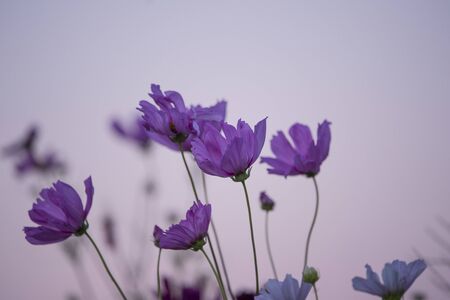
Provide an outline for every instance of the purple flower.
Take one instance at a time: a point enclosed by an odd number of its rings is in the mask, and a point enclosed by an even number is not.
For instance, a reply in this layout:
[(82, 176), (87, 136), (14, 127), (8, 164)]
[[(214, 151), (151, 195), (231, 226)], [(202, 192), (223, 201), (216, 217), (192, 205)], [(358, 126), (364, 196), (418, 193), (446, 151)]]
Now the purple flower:
[(174, 150), (179, 150), (180, 144), (182, 145), (182, 149), (190, 152), (192, 139), (201, 134), (206, 124), (209, 124), (216, 127), (220, 127), (225, 118), (226, 106), (226, 101), (221, 101), (211, 107), (205, 108), (198, 106), (187, 108), (182, 97), (178, 92), (172, 91), (168, 91), (162, 92), (159, 85), (152, 84), (150, 96), (155, 102), (158, 107), (144, 100), (139, 102), (140, 108), (137, 109), (144, 113), (143, 118), (148, 134), (151, 139), (168, 147)]
[(130, 141), (136, 144), (144, 150), (147, 150), (151, 144), (150, 139), (144, 126), (145, 122), (138, 116), (134, 121), (129, 127), (125, 127), (120, 121), (116, 119), (112, 120), (111, 125), (112, 129), (118, 136)]
[(267, 169), (269, 173), (287, 176), (301, 174), (309, 177), (314, 176), (319, 173), (321, 164), (328, 156), (331, 138), (330, 125), (331, 123), (325, 120), (318, 126), (317, 139), (317, 143), (314, 143), (309, 127), (298, 123), (295, 124), (288, 130), (294, 144), (294, 148), (286, 137), (283, 132), (279, 131), (271, 140), (271, 148), (276, 158), (262, 157), (261, 162), (269, 164), (271, 168)]
[(275, 205), (274, 201), (267, 195), (265, 191), (264, 191), (260, 193), (259, 201), (260, 199), (261, 208), (264, 210), (269, 211), (273, 210), (273, 209)]
[(305, 300), (307, 297), (312, 286), (311, 284), (303, 282), (299, 285), (298, 281), (289, 274), (288, 273), (283, 281), (278, 281), (274, 279), (269, 279), (267, 283), (264, 286), (259, 295), (255, 297), (255, 300)]
[(426, 265), (424, 261), (419, 259), (407, 264), (402, 261), (396, 260), (391, 263), (386, 263), (382, 272), (383, 283), (381, 283), (379, 276), (373, 271), (370, 265), (366, 264), (366, 279), (359, 277), (354, 277), (352, 281), (354, 290), (360, 291), (374, 295), (386, 300), (400, 300), (420, 274), (426, 269)]
[(219, 129), (207, 124), (201, 137), (195, 138), (192, 142), (192, 152), (198, 165), (205, 173), (216, 176), (223, 177), (234, 177), (235, 180), (240, 181), (245, 180), (249, 175), (247, 171), (257, 159), (260, 154), (265, 141), (266, 129), (266, 118), (256, 124), (254, 132), (246, 122), (239, 120), (236, 128), (231, 125), (224, 123), (222, 128), (224, 135), (223, 137)]
[(35, 245), (40, 245), (54, 243), (62, 241), (74, 234), (78, 236), (84, 234), (87, 228), (86, 218), (91, 208), (94, 190), (90, 176), (84, 182), (87, 198), (85, 208), (83, 208), (82, 202), (77, 192), (69, 185), (61, 181), (54, 182), (53, 187), (42, 189), (40, 196), (29, 212), (30, 220), (41, 226), (35, 227), (24, 227), (25, 237), (28, 242)]
[(184, 250), (190, 249), (197, 251), (201, 249), (206, 242), (205, 239), (211, 218), (211, 204), (204, 205), (200, 202), (198, 202), (193, 204), (191, 208), (187, 211), (185, 220), (181, 220), (178, 224), (173, 225), (163, 233), (159, 227), (155, 226), (154, 232), (155, 244), (159, 239), (159, 247), (163, 249)]
[(20, 175), (23, 175), (27, 173), (35, 171), (39, 173), (44, 173), (42, 174), (61, 171), (65, 170), (64, 169), (64, 164), (59, 160), (55, 154), (51, 152), (41, 157), (38, 157), (30, 152), (21, 158), (15, 165), (16, 172)]

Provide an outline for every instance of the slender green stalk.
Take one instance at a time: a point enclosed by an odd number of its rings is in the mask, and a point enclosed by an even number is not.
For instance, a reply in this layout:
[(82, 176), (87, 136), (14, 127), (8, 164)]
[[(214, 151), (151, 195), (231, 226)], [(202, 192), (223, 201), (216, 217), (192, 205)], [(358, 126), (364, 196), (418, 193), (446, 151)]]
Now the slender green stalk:
[(105, 260), (99, 249), (93, 239), (89, 234), (88, 232), (85, 232), (85, 234), (88, 238), (94, 247), (98, 254), (103, 264), (105, 269), (107, 272), (110, 278), (113, 282), (119, 292), (124, 300), (128, 300), (117, 282), (111, 272), (107, 265)]
[(313, 288), (315, 296), (315, 299), (318, 300), (319, 300), (318, 296), (317, 287), (316, 289), (316, 284), (313, 284)]
[(183, 161), (189, 177), (194, 194), (197, 201), (198, 203), (199, 199), (193, 178), (188, 166), (185, 156), (184, 151), (182, 147), (182, 145), (180, 142), (179, 147), (182, 157)]
[[(185, 167), (189, 177), (194, 194), (197, 203), (200, 202), (193, 178), (192, 176), (185, 157), (183, 147), (182, 149), (182, 145), (180, 142), (179, 147), (182, 157)], [(211, 252), (218, 274), (220, 280), (223, 285), (223, 282), (220, 270), (218, 264), (214, 249), (210, 239), (209, 234), (207, 234), (208, 244), (210, 248)]]
[[(234, 297), (231, 286), (230, 281), (227, 270), (223, 254), (221, 248), (218, 235), (213, 219), (211, 219), (211, 225), (214, 237), (218, 251), (221, 264), (225, 277), (226, 282), (228, 291), (232, 299), (234, 299)], [(205, 203), (209, 203), (207, 190), (206, 181), (206, 177), (204, 172), (202, 172), (202, 179), (204, 195), (205, 199)], [(219, 275), (221, 278), (220, 270), (218, 266), (215, 267), (219, 270)]]
[(252, 244), (254, 260), (255, 271), (256, 283), (256, 294), (260, 293), (259, 292), (259, 281), (258, 266), (257, 259), (255, 242), (253, 226), (252, 221), (252, 217), (250, 203), (247, 188), (244, 180), (242, 183), (244, 189), (246, 200), (248, 212), (249, 221), (250, 229)]
[(269, 233), (269, 211), (266, 211), (265, 222), (265, 233), (266, 243), (268, 254), (273, 272), (276, 280), (278, 280), (277, 272), (275, 266), (273, 257), (270, 244)]
[(157, 295), (159, 300), (162, 300), (161, 288), (160, 273), (160, 262), (162, 250), (160, 247), (159, 250), (157, 265)]
[(305, 270), (307, 266), (308, 255), (310, 242), (311, 237), (313, 229), (315, 225), (318, 213), (319, 205), (319, 191), (316, 179), (314, 178), (316, 177), (312, 177), (314, 183), (316, 194), (316, 202), (314, 215), (310, 229), (308, 235), (307, 239), (305, 252), (304, 263), (302, 274)]
[(222, 297), (223, 300), (227, 300), (228, 299), (222, 282), (221, 281), (210, 259), (206, 253), (203, 249), (203, 248), (199, 250), (204, 254), (204, 255), (208, 262), (215, 276), (218, 283), (219, 287)]

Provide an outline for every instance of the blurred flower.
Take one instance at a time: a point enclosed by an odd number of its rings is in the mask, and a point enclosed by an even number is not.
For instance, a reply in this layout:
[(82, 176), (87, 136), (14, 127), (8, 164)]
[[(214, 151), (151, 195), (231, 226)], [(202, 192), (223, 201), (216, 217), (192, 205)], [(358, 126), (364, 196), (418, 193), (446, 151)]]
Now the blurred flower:
[(49, 153), (41, 157), (36, 157), (33, 153), (28, 153), (22, 157), (21, 160), (16, 163), (15, 168), (18, 174), (21, 175), (34, 171), (40, 173), (48, 173), (62, 171), (64, 170), (64, 164), (58, 159), (54, 153)]
[(258, 158), (264, 145), (266, 132), (266, 118), (256, 124), (254, 132), (246, 122), (239, 120), (236, 128), (224, 122), (222, 129), (224, 133), (225, 137), (221, 134), (220, 130), (207, 124), (201, 137), (194, 139), (192, 143), (192, 149), (195, 159), (199, 166), (205, 173), (216, 176), (225, 177), (231, 177), (238, 181), (245, 180), (249, 175), (248, 170), (251, 166)]
[(424, 261), (419, 259), (407, 264), (402, 261), (396, 260), (391, 263), (386, 263), (382, 271), (383, 285), (381, 282), (379, 277), (372, 269), (370, 265), (366, 265), (366, 279), (359, 277), (354, 277), (352, 281), (354, 290), (360, 291), (374, 295), (386, 300), (400, 300), (420, 274), (426, 269), (426, 265)]
[(25, 153), (34, 153), (34, 150), (39, 131), (37, 126), (33, 125), (28, 130), (25, 136), (25, 137), (14, 143), (4, 148), (4, 154), (9, 156), (14, 155)]
[(74, 234), (78, 236), (84, 234), (87, 228), (86, 218), (88, 214), (92, 204), (94, 189), (90, 176), (84, 182), (86, 195), (87, 195), (86, 205), (84, 209), (80, 198), (77, 192), (69, 185), (61, 181), (54, 182), (53, 187), (42, 189), (40, 197), (29, 212), (30, 219), (39, 225), (38, 227), (24, 227), (24, 231), (26, 235), (26, 240), (32, 244), (37, 245), (48, 244), (62, 241)]
[(309, 177), (314, 176), (319, 173), (321, 164), (328, 156), (331, 138), (330, 125), (331, 123), (325, 120), (318, 126), (317, 137), (317, 143), (314, 143), (309, 127), (298, 123), (294, 124), (288, 131), (293, 141), (295, 148), (289, 142), (283, 132), (279, 131), (271, 140), (271, 148), (276, 158), (262, 157), (261, 163), (266, 163), (270, 165), (268, 172), (272, 174), (285, 175), (283, 176), (303, 174)]
[(287, 274), (284, 281), (278, 281), (274, 279), (269, 279), (267, 283), (264, 286), (259, 295), (255, 297), (255, 300), (305, 300), (307, 297), (312, 285), (308, 283), (303, 282), (300, 286), (297, 280), (293, 278), (290, 274)]
[(236, 296), (236, 300), (254, 300), (254, 299), (256, 295), (254, 293), (250, 292), (243, 291), (243, 292), (238, 293)]
[(207, 123), (213, 126), (220, 127), (225, 118), (226, 106), (226, 101), (221, 101), (213, 106), (206, 108), (199, 106), (195, 106), (188, 109), (185, 105), (183, 98), (178, 92), (172, 91), (168, 91), (162, 92), (159, 85), (152, 84), (150, 96), (159, 108), (144, 100), (139, 102), (141, 108), (138, 108), (143, 114), (144, 125), (151, 139), (168, 147), (174, 150), (179, 150), (179, 143), (184, 151), (190, 151), (191, 147), (191, 141), (194, 136), (199, 136)]
[(159, 238), (159, 247), (163, 249), (184, 250), (191, 249), (195, 251), (200, 250), (206, 242), (205, 239), (208, 229), (211, 217), (211, 204), (204, 205), (200, 202), (198, 202), (193, 204), (191, 208), (187, 211), (185, 220), (181, 220), (178, 224), (172, 225), (169, 229), (164, 232), (160, 231), (159, 227), (155, 226), (154, 236), (156, 231), (156, 233)]
[(79, 241), (74, 239), (70, 239), (63, 242), (62, 243), (62, 248), (64, 252), (70, 260), (71, 261), (74, 263), (78, 263), (80, 259), (80, 253), (79, 249), (80, 245)]
[(112, 119), (111, 126), (113, 130), (118, 136), (135, 144), (139, 146), (143, 150), (145, 151), (149, 149), (151, 144), (151, 141), (144, 126), (145, 122), (140, 117), (136, 117), (134, 121), (126, 128), (118, 119)]
[(272, 211), (274, 207), (275, 204), (273, 200), (267, 195), (265, 191), (264, 191), (260, 193), (259, 201), (260, 199), (261, 208), (266, 211)]
[(115, 249), (117, 245), (116, 235), (116, 231), (115, 227), (116, 227), (115, 221), (112, 215), (108, 214), (107, 214), (103, 216), (102, 223), (105, 241), (108, 246), (112, 249)]
[(163, 283), (164, 289), (162, 293), (162, 300), (202, 300), (202, 290), (197, 286), (190, 286), (184, 285), (180, 287), (175, 284), (172, 280), (168, 278), (164, 278)]

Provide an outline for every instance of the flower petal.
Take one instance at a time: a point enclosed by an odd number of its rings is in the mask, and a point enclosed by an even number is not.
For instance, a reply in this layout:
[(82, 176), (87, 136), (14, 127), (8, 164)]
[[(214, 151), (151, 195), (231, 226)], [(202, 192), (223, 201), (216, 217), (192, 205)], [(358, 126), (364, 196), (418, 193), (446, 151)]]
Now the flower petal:
[(326, 120), (325, 120), (320, 124), (319, 125), (317, 133), (317, 149), (320, 162), (320, 163), (324, 161), (327, 157), (329, 153), (330, 144), (331, 140), (331, 136), (330, 125), (331, 123)]
[(308, 126), (298, 123), (295, 124), (290, 127), (289, 132), (289, 133), (292, 139), (297, 150), (302, 157), (307, 155), (311, 145), (315, 145), (314, 144), (312, 137), (311, 132)]
[(85, 191), (87, 198), (85, 207), (84, 212), (84, 219), (86, 219), (89, 212), (91, 208), (93, 199), (94, 189), (92, 182), (91, 176), (89, 176), (84, 182), (85, 187)]
[(48, 228), (41, 226), (38, 227), (24, 227), (25, 237), (28, 242), (34, 245), (41, 245), (54, 243), (62, 241), (66, 239), (72, 235), (72, 233), (67, 233), (59, 231), (55, 231)]

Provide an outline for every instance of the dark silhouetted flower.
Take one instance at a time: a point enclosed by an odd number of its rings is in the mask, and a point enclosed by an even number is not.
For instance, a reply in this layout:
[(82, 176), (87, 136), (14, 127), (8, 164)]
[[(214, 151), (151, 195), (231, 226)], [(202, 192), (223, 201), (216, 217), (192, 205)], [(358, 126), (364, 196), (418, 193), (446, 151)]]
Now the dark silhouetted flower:
[(254, 293), (250, 292), (243, 291), (243, 292), (238, 293), (236, 296), (236, 300), (254, 300), (254, 299), (256, 295)]
[(206, 242), (205, 239), (211, 218), (211, 204), (204, 205), (200, 202), (198, 202), (193, 204), (191, 208), (187, 211), (185, 220), (181, 220), (178, 224), (172, 225), (169, 229), (164, 232), (161, 232), (159, 227), (155, 226), (154, 232), (155, 242), (159, 237), (159, 247), (163, 249), (184, 250), (191, 249), (195, 251), (200, 250)]
[(380, 297), (385, 300), (400, 300), (413, 283), (426, 268), (426, 264), (423, 260), (419, 259), (407, 264), (402, 261), (396, 260), (391, 263), (386, 263), (382, 272), (383, 283), (381, 283), (379, 276), (373, 271), (370, 265), (366, 265), (366, 279), (359, 277), (354, 277), (352, 281), (354, 289)]
[(317, 143), (314, 143), (309, 127), (298, 123), (295, 124), (288, 130), (294, 144), (294, 148), (286, 137), (283, 132), (279, 131), (271, 140), (271, 148), (276, 158), (262, 157), (261, 162), (269, 164), (271, 168), (267, 169), (269, 173), (287, 176), (300, 174), (310, 176), (314, 176), (319, 173), (321, 164), (328, 156), (331, 138), (330, 126), (331, 122), (325, 121), (318, 125), (317, 138)]
[(112, 119), (111, 126), (114, 132), (120, 137), (133, 143), (137, 145), (144, 150), (148, 150), (151, 144), (151, 141), (144, 126), (145, 122), (141, 117), (137, 117), (127, 128), (117, 119)]
[(36, 172), (45, 174), (46, 173), (50, 173), (54, 172), (63, 171), (65, 166), (57, 157), (55, 153), (49, 153), (41, 157), (37, 157), (35, 154), (29, 153), (21, 157), (21, 159), (15, 165), (16, 172), (20, 175), (23, 175), (30, 172)]
[(275, 205), (275, 202), (267, 195), (265, 191), (264, 191), (260, 193), (259, 201), (260, 199), (261, 208), (266, 211), (272, 211)]
[(194, 137), (200, 135), (205, 125), (210, 124), (219, 128), (225, 119), (226, 107), (226, 101), (221, 101), (213, 106), (205, 108), (198, 106), (187, 108), (182, 97), (178, 92), (172, 91), (168, 91), (162, 92), (159, 85), (152, 84), (150, 96), (159, 108), (144, 100), (139, 102), (140, 108), (137, 109), (144, 113), (143, 118), (146, 128), (151, 139), (168, 147), (174, 150), (179, 150), (180, 144), (182, 145), (182, 149), (189, 152), (191, 148), (191, 142)]
[(264, 286), (259, 295), (255, 297), (255, 300), (305, 300), (307, 297), (312, 285), (308, 283), (303, 282), (299, 285), (298, 281), (289, 274), (288, 273), (283, 281), (278, 281), (274, 279), (269, 279), (267, 283)]
[(162, 294), (162, 300), (199, 300), (203, 299), (202, 296), (202, 288), (195, 286), (189, 286), (185, 285), (181, 286), (175, 284), (172, 280), (168, 278), (163, 278), (163, 286), (164, 288)]
[(194, 139), (192, 143), (192, 152), (198, 165), (205, 173), (216, 176), (225, 177), (232, 177), (239, 182), (249, 177), (249, 169), (259, 156), (264, 145), (266, 132), (266, 117), (256, 125), (253, 131), (247, 123), (241, 120), (238, 121), (237, 127), (224, 123), (222, 128), (224, 135), (223, 137), (220, 130), (207, 124), (201, 137)]
[(105, 241), (106, 243), (111, 249), (115, 249), (117, 247), (116, 228), (116, 224), (114, 219), (112, 215), (111, 214), (107, 214), (103, 216), (102, 223)]
[(7, 155), (16, 155), (24, 153), (28, 154), (29, 153), (34, 153), (35, 146), (39, 131), (37, 126), (33, 125), (28, 130), (24, 138), (20, 139), (20, 140), (4, 148), (4, 154)]
[(54, 243), (62, 241), (74, 234), (78, 236), (84, 234), (87, 228), (86, 218), (91, 208), (94, 190), (90, 176), (84, 182), (87, 197), (85, 209), (77, 192), (69, 185), (61, 181), (57, 181), (52, 187), (43, 189), (40, 193), (40, 196), (29, 212), (30, 219), (39, 225), (38, 227), (24, 227), (25, 237), (27, 241), (34, 245), (38, 245)]

